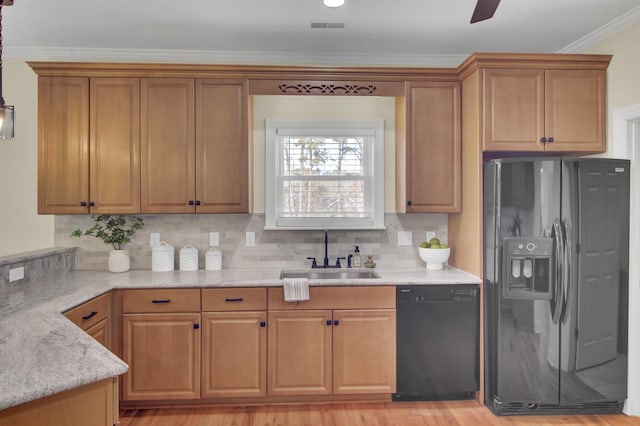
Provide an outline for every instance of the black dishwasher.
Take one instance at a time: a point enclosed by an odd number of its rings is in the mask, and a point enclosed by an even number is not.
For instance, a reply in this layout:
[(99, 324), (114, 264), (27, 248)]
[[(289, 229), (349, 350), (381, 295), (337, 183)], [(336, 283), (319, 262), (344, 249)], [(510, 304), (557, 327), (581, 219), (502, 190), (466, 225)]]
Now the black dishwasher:
[(479, 387), (479, 285), (421, 285), (397, 286), (396, 302), (397, 306), (397, 392), (391, 396), (393, 400), (440, 400), (473, 399)]

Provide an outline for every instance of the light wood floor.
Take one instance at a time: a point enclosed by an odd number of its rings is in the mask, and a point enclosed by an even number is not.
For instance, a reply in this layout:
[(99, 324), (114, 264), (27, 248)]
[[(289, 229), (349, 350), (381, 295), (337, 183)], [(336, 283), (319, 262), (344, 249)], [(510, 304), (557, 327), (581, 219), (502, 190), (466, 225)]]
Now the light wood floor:
[(248, 407), (180, 408), (121, 411), (121, 426), (261, 426), (374, 426), (469, 425), (473, 426), (492, 425), (601, 425), (623, 426), (640, 425), (640, 417), (630, 417), (623, 415), (599, 415), (503, 417), (496, 417), (485, 407), (474, 401), (451, 401), (443, 402), (344, 403), (304, 405), (275, 405)]

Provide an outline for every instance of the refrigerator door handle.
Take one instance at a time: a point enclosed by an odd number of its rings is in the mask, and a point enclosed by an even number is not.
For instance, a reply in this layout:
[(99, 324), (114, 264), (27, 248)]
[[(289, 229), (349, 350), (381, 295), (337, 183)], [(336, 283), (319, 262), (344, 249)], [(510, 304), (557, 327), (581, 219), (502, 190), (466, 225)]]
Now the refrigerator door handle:
[(563, 291), (562, 284), (563, 264), (564, 248), (562, 235), (562, 231), (559, 219), (554, 219), (552, 232), (555, 242), (555, 264), (553, 281), (554, 279), (554, 293), (550, 302), (550, 306), (552, 315), (552, 320), (554, 324), (558, 324), (559, 319), (563, 303), (562, 302)]
[(571, 304), (573, 287), (572, 266), (574, 261), (573, 256), (572, 238), (571, 227), (571, 223), (569, 219), (565, 218), (563, 221), (563, 227), (565, 244), (564, 247), (566, 261), (563, 268), (565, 271), (562, 278), (566, 278), (563, 283), (563, 292), (564, 290), (561, 317), (562, 324), (566, 324), (569, 314), (568, 314)]

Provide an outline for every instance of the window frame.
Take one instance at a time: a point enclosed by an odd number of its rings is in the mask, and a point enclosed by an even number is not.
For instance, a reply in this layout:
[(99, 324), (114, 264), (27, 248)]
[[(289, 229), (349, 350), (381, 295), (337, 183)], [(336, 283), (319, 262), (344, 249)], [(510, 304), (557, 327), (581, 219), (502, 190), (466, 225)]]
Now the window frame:
[[(296, 119), (266, 118), (265, 123), (265, 230), (306, 230), (329, 229), (363, 230), (384, 229), (384, 119)], [(364, 150), (365, 162), (365, 173), (368, 169), (370, 174), (365, 174), (364, 179), (369, 181), (369, 191), (365, 191), (365, 204), (370, 204), (370, 216), (362, 218), (334, 217), (291, 218), (279, 217), (277, 207), (281, 201), (283, 194), (276, 174), (279, 169), (279, 136), (326, 136), (367, 136), (372, 138), (371, 146)]]

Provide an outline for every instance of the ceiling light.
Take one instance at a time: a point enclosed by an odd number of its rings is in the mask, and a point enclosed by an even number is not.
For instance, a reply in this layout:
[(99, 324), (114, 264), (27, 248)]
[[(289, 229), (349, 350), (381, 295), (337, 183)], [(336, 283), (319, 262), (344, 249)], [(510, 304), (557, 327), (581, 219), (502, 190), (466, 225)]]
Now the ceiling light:
[(2, 6), (9, 6), (13, 4), (13, 0), (0, 0), (0, 140), (9, 140), (14, 138), (14, 129), (15, 111), (14, 106), (9, 105), (5, 105), (4, 99), (2, 95), (2, 17)]
[(342, 6), (345, 2), (345, 0), (323, 0), (323, 4), (328, 7), (335, 8)]

